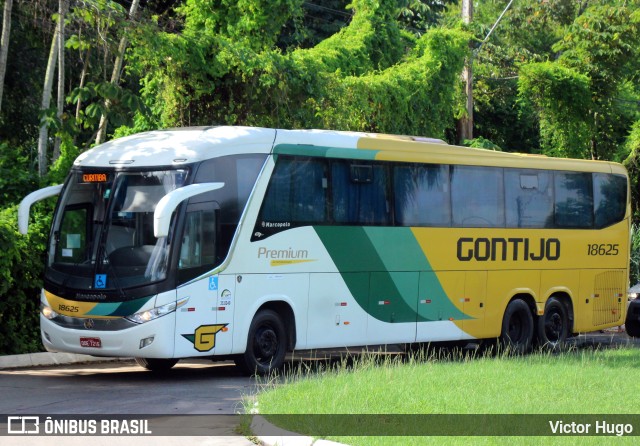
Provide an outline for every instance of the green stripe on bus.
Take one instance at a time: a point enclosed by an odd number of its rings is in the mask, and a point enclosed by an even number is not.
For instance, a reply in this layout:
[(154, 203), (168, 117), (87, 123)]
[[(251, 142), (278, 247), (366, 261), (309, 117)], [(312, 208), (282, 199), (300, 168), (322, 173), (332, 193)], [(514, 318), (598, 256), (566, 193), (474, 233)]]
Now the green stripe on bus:
[(291, 155), (317, 157), (347, 159), (370, 160), (374, 160), (376, 155), (380, 151), (374, 150), (365, 150), (342, 148), (338, 148), (306, 145), (284, 144), (279, 144), (274, 147), (273, 152), (276, 155)]
[[(355, 300), (369, 314), (376, 319), (387, 322), (417, 322), (443, 320), (443, 315), (457, 320), (470, 319), (450, 301), (413, 234), (409, 228), (315, 226), (315, 230), (328, 252)], [(421, 305), (418, 301), (427, 299), (427, 294), (430, 305)]]
[(128, 316), (135, 313), (153, 297), (144, 297), (125, 302), (107, 303), (99, 303), (89, 312), (85, 314), (88, 316)]
[(125, 302), (122, 303), (115, 312), (110, 315), (112, 316), (126, 316), (131, 315), (137, 312), (144, 305), (152, 298), (146, 296), (145, 298), (141, 298)]

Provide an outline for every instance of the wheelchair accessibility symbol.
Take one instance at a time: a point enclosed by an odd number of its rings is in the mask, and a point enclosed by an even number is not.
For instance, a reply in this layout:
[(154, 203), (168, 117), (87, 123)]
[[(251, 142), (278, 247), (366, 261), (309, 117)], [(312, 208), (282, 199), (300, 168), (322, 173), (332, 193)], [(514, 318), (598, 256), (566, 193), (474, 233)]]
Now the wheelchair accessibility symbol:
[(217, 291), (218, 289), (218, 276), (211, 276), (209, 279), (209, 284), (208, 289), (213, 291)]
[(102, 289), (106, 288), (107, 275), (105, 274), (95, 274), (94, 288), (98, 289)]

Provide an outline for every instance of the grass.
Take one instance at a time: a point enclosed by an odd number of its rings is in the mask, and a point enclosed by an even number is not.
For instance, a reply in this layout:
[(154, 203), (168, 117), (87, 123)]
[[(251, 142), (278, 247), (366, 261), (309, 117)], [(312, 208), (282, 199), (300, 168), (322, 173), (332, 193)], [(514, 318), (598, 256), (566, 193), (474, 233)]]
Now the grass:
[[(626, 348), (599, 350), (572, 350), (559, 353), (541, 352), (525, 356), (491, 355), (476, 357), (459, 353), (452, 356), (418, 354), (407, 357), (395, 357), (372, 355), (344, 359), (336, 365), (326, 364), (314, 370), (304, 366), (291, 370), (282, 376), (263, 383), (263, 388), (257, 397), (259, 412), (264, 415), (272, 414), (638, 414), (637, 398), (638, 392), (637, 376), (640, 369), (640, 350)], [(440, 444), (607, 444), (615, 438), (615, 443), (630, 442), (634, 438), (604, 437), (445, 437), (333, 436), (321, 430), (326, 438), (351, 445)], [(326, 417), (323, 421), (333, 424), (334, 432), (341, 432), (340, 422), (348, 423), (347, 432), (365, 435), (380, 428), (380, 423), (390, 422), (389, 429), (413, 428), (415, 423), (426, 422), (426, 418), (414, 417), (350, 417)], [(318, 422), (320, 417), (276, 417), (272, 421), (298, 433), (309, 428), (303, 424)], [(469, 417), (460, 420), (484, 423), (481, 417)], [(616, 416), (606, 420), (615, 424)], [(633, 429), (640, 432), (640, 424)], [(548, 426), (548, 420), (543, 420), (543, 425)]]

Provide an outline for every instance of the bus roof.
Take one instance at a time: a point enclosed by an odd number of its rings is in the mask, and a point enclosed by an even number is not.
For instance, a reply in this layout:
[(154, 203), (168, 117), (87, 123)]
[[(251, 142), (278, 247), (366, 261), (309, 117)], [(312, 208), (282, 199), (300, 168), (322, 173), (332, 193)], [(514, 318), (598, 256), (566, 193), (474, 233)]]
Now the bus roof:
[(627, 173), (622, 166), (615, 163), (568, 159), (476, 149), (449, 145), (438, 139), (410, 136), (324, 130), (284, 130), (250, 127), (221, 126), (217, 127), (189, 127), (145, 132), (109, 141), (81, 154), (73, 164), (79, 167), (145, 167), (181, 165), (220, 156), (247, 153), (281, 153), (344, 158), (371, 159), (394, 161), (504, 166), (523, 168)]

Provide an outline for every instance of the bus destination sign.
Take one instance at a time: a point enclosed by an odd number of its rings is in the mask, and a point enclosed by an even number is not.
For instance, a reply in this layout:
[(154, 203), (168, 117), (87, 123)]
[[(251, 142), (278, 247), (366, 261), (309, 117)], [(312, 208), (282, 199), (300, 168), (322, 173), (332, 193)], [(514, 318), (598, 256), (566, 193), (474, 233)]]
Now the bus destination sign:
[(103, 182), (107, 182), (107, 174), (103, 173), (91, 173), (89, 174), (83, 174), (82, 177), (82, 181), (85, 183)]

